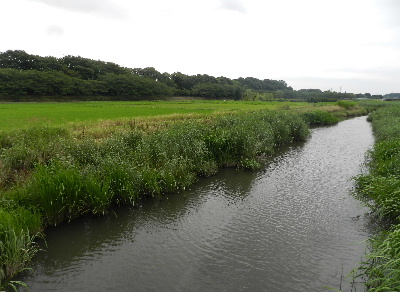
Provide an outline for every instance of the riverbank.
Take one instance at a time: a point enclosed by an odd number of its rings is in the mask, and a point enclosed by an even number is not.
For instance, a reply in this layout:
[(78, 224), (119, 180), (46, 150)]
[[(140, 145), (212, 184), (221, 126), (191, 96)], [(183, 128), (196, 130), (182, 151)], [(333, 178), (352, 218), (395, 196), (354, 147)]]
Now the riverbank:
[(36, 251), (34, 240), (46, 226), (57, 225), (63, 222), (72, 220), (84, 214), (104, 215), (110, 206), (116, 204), (135, 204), (145, 196), (155, 197), (181, 189), (185, 189), (199, 177), (213, 175), (220, 167), (235, 167), (247, 169), (256, 169), (259, 165), (257, 157), (261, 155), (269, 155), (278, 147), (292, 142), (306, 140), (309, 134), (308, 124), (332, 124), (338, 121), (332, 114), (318, 110), (301, 114), (285, 110), (244, 112), (212, 115), (198, 119), (181, 119), (170, 122), (157, 120), (153, 123), (130, 123), (123, 131), (83, 132), (78, 135), (71, 128), (48, 126), (37, 126), (15, 132), (2, 133), (0, 137), (1, 154), (0, 167), (1, 174), (0, 229), (1, 242), (0, 249), (1, 265), (0, 278), (4, 286), (17, 273), (24, 269)]
[(385, 225), (391, 226), (370, 240), (370, 252), (355, 274), (359, 277), (367, 279), (366, 284), (368, 291), (398, 291), (400, 287), (400, 198), (400, 183), (399, 179), (400, 175), (400, 105), (394, 105), (390, 107), (381, 108), (370, 114), (369, 119), (372, 123), (374, 134), (376, 138), (376, 142), (368, 157), (369, 159), (367, 164), (369, 173), (358, 176), (356, 179), (357, 188), (355, 194), (356, 197), (364, 202), (369, 207), (379, 220), (385, 221)]

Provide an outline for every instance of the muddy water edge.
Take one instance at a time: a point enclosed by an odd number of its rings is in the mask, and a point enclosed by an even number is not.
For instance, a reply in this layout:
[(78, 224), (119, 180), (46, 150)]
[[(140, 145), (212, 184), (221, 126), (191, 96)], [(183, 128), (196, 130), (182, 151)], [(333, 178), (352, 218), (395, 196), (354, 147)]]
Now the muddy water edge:
[(311, 138), (305, 143), (292, 145), (266, 160), (263, 169), (256, 171), (240, 171), (233, 169), (224, 169), (212, 177), (201, 179), (189, 189), (160, 199), (141, 201), (140, 206), (118, 208), (105, 217), (87, 217), (46, 231), (46, 244), (31, 264), (32, 270), (21, 275), (18, 279), (27, 283), (32, 291), (197, 291), (266, 291), (270, 292), (291, 291), (330, 291), (323, 287), (330, 287), (347, 291), (364, 291), (363, 285), (354, 283), (345, 277), (361, 260), (365, 252), (365, 240), (369, 238), (372, 231), (366, 209), (349, 195), (354, 185), (351, 178), (361, 172), (365, 153), (373, 143), (372, 131), (364, 116), (341, 122), (334, 126), (313, 129)]

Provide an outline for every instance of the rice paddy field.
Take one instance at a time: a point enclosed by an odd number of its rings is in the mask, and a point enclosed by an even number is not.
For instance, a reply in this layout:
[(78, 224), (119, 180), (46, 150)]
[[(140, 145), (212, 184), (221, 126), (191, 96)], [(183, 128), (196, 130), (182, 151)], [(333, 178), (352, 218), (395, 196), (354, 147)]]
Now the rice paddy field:
[(130, 119), (145, 118), (154, 120), (154, 117), (162, 117), (169, 116), (174, 119), (179, 119), (183, 117), (190, 118), (218, 113), (224, 113), (246, 111), (251, 111), (264, 109), (275, 110), (293, 110), (301, 112), (312, 111), (318, 109), (331, 112), (341, 112), (343, 115), (343, 109), (335, 103), (329, 103), (313, 104), (302, 102), (278, 102), (220, 101), (189, 100), (187, 101), (170, 101), (116, 102), (71, 102), (57, 103), (53, 102), (35, 103), (0, 103), (0, 131), (5, 131), (26, 128), (36, 125), (44, 124), (57, 126), (84, 123), (85, 127), (111, 120), (116, 121), (125, 122)]

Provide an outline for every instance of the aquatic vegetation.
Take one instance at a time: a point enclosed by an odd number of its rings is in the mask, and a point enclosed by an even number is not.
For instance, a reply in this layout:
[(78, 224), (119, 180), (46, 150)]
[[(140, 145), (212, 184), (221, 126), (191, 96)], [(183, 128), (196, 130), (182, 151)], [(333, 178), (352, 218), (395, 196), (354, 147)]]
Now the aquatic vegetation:
[(369, 120), (372, 122), (373, 130), (377, 140), (378, 141), (386, 140), (394, 138), (400, 138), (400, 127), (399, 123), (400, 119), (400, 115), (399, 106), (394, 106), (390, 107), (385, 107), (380, 109), (373, 112), (369, 115)]
[(325, 111), (319, 110), (315, 110), (317, 111), (306, 112), (302, 114), (302, 116), (307, 123), (311, 125), (330, 125), (335, 124), (339, 122), (339, 118), (331, 113)]
[(358, 277), (362, 277), (366, 278), (366, 286), (368, 287), (368, 291), (374, 292), (383, 291), (398, 291), (400, 286), (400, 226), (396, 225), (388, 232), (382, 233), (374, 237), (370, 242), (372, 252), (367, 255), (365, 260), (360, 266), (356, 272)]
[(357, 106), (357, 102), (345, 100), (338, 100), (336, 103), (337, 105), (346, 109), (348, 109), (355, 108)]
[(37, 212), (33, 212), (21, 207), (14, 208), (16, 207), (13, 203), (5, 202), (1, 202), (0, 213), (0, 289), (3, 289), (7, 286), (15, 287), (19, 285), (24, 285), (24, 283), (10, 280), (15, 274), (24, 270), (27, 265), (38, 250), (38, 249), (34, 242), (35, 238), (40, 234), (42, 224), (40, 214)]
[(29, 196), (33, 202), (37, 204), (39, 209), (48, 223), (52, 225), (56, 225), (61, 222), (73, 219), (82, 213), (81, 210), (81, 195), (83, 191), (83, 181), (81, 173), (76, 167), (70, 166), (66, 166), (58, 162), (54, 162), (49, 165), (41, 165), (37, 166), (28, 185), (26, 187), (26, 196)]
[(376, 143), (368, 156), (369, 159), (367, 164), (369, 173), (361, 175), (355, 178), (356, 184), (355, 196), (366, 203), (371, 209), (376, 214), (381, 218), (388, 220), (392, 223), (392, 227), (387, 231), (376, 236), (370, 240), (371, 252), (354, 275), (367, 278), (366, 284), (370, 291), (398, 291), (400, 284), (400, 224), (400, 179), (400, 129), (399, 125), (400, 119), (400, 106), (393, 106), (391, 107), (382, 107), (370, 114), (370, 118), (376, 139)]
[(362, 107), (366, 109), (368, 113), (372, 113), (373, 112), (379, 108), (386, 107), (391, 107), (396, 104), (399, 105), (399, 103), (397, 102), (385, 102), (380, 100), (372, 99), (368, 99), (364, 100), (360, 100), (359, 103)]

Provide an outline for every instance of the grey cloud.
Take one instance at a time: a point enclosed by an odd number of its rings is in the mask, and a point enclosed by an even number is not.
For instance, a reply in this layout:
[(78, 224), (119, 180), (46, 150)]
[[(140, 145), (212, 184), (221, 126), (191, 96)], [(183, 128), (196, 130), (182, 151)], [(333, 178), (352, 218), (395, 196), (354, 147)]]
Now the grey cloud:
[(66, 10), (79, 12), (86, 13), (97, 13), (111, 17), (124, 17), (125, 13), (123, 9), (107, 0), (32, 0), (30, 1), (38, 2), (61, 9)]
[(237, 11), (242, 13), (246, 13), (246, 8), (240, 0), (221, 0), (221, 8), (224, 9), (228, 10)]

